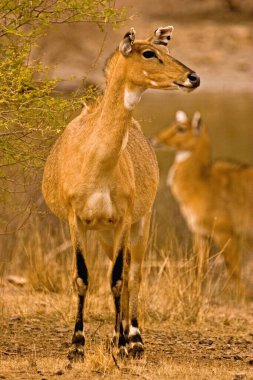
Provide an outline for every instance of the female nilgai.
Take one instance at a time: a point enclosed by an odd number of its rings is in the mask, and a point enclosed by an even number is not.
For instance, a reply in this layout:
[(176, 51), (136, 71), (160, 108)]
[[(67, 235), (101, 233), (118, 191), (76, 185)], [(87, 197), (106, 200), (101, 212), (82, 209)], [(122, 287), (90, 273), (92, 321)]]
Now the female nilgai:
[(143, 344), (138, 324), (138, 295), (141, 278), (141, 267), (149, 233), (150, 216), (158, 184), (158, 168), (154, 152), (144, 136), (138, 124), (132, 117), (132, 111), (141, 98), (141, 94), (148, 88), (161, 89), (183, 88), (190, 91), (199, 85), (199, 77), (191, 70), (170, 56), (167, 46), (173, 27), (158, 28), (151, 38), (135, 41), (135, 33), (133, 29), (126, 35), (108, 62), (105, 71), (107, 79), (107, 86), (102, 100), (95, 106), (83, 112), (67, 126), (64, 132), (53, 147), (46, 163), (43, 181), (43, 194), (48, 205), (55, 214), (69, 223), (75, 259), (75, 282), (78, 292), (78, 309), (69, 358), (82, 357), (84, 352), (83, 313), (85, 297), (88, 286), (88, 272), (84, 256), (89, 255), (87, 248), (87, 230), (95, 230), (99, 239), (107, 254), (113, 262), (111, 285), (115, 303), (116, 315), (114, 342), (118, 344), (119, 353), (123, 355), (130, 353), (134, 355), (143, 352)]
[(253, 238), (253, 167), (238, 163), (221, 160), (213, 162), (211, 158), (211, 151), (210, 140), (206, 129), (202, 124), (200, 115), (197, 111), (190, 121), (183, 111), (177, 111), (176, 119), (171, 127), (163, 131), (157, 136), (156, 140), (176, 150), (175, 160), (169, 172), (168, 183), (172, 192), (179, 204), (182, 213), (189, 227), (193, 234), (198, 261), (198, 274), (204, 278), (207, 267), (209, 241), (211, 237), (222, 252), (230, 275), (235, 281), (238, 291), (242, 294), (240, 254), (239, 250), (242, 239)]

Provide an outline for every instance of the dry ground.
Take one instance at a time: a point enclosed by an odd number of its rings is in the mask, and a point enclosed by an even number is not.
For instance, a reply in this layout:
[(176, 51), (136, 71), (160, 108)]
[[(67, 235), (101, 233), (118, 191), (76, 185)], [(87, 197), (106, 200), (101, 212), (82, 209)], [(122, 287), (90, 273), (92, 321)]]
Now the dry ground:
[(28, 288), (19, 288), (5, 283), (1, 285), (0, 318), (0, 379), (36, 379), (41, 380), (62, 378), (63, 379), (154, 379), (209, 379), (226, 380), (253, 379), (253, 303), (244, 306), (215, 304), (209, 305), (195, 323), (189, 323), (185, 320), (172, 320), (167, 316), (150, 318), (142, 311), (142, 323), (146, 352), (144, 358), (139, 360), (114, 361), (113, 356), (107, 349), (113, 326), (113, 314), (111, 308), (105, 302), (104, 296), (97, 296), (92, 300), (88, 299), (86, 322), (85, 326), (86, 334), (86, 355), (84, 363), (67, 363), (66, 355), (70, 342), (73, 324), (75, 303), (72, 295), (37, 292)]

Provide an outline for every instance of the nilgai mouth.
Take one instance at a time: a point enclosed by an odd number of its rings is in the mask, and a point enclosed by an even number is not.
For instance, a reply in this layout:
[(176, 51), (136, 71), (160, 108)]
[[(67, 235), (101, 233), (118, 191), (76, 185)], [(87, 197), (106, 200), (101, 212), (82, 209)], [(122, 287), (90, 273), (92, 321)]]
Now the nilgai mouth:
[(164, 144), (160, 141), (154, 136), (149, 136), (151, 137), (147, 137), (151, 144), (155, 150), (169, 151), (173, 150), (172, 149)]
[(200, 83), (200, 77), (194, 72), (193, 72), (189, 74), (188, 75), (187, 79), (183, 82), (177, 82), (175, 81), (174, 83), (176, 86), (184, 91), (190, 92), (191, 91), (198, 87), (199, 87)]

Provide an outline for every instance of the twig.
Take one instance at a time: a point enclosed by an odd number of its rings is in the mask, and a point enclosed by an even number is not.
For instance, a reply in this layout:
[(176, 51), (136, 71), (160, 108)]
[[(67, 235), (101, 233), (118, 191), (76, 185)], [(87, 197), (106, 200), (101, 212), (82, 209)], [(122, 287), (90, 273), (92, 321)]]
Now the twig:
[(103, 52), (105, 44), (108, 34), (107, 30), (104, 34), (104, 35), (101, 46), (98, 53), (96, 58), (95, 59), (93, 63), (90, 67), (88, 71), (83, 79), (83, 81), (87, 80), (87, 79), (89, 75), (97, 66)]
[(16, 353), (14, 352), (0, 351), (1, 354), (8, 355), (13, 355), (14, 356), (15, 355), (16, 357), (17, 353), (16, 351)]
[(47, 265), (52, 258), (53, 256), (54, 260), (55, 260), (58, 255), (59, 254), (65, 251), (71, 247), (72, 245), (72, 244), (71, 240), (68, 240), (60, 245), (49, 252), (46, 258), (45, 264), (46, 263)]
[[(0, 236), (11, 235), (15, 234), (17, 232), (23, 228), (24, 228), (25, 225), (27, 221), (30, 217), (32, 213), (32, 207), (30, 207), (30, 202), (29, 202), (26, 208), (19, 213), (15, 215), (12, 219), (8, 221), (7, 225), (5, 227), (5, 232), (0, 232)], [(9, 224), (16, 218), (20, 215), (26, 212), (27, 212), (28, 212), (27, 216), (25, 217), (21, 223), (16, 229), (11, 231), (7, 231)]]
[(113, 351), (113, 349), (111, 352), (114, 363), (117, 369), (121, 372), (121, 369), (119, 365), (118, 364), (117, 359), (116, 359), (114, 354)]
[(91, 335), (91, 339), (94, 340), (94, 338), (99, 329), (104, 325), (105, 325), (105, 322), (101, 322), (95, 330), (93, 334)]
[(14, 131), (2, 132), (1, 130), (0, 135), (0, 137), (4, 136), (15, 135), (24, 133), (26, 131)]

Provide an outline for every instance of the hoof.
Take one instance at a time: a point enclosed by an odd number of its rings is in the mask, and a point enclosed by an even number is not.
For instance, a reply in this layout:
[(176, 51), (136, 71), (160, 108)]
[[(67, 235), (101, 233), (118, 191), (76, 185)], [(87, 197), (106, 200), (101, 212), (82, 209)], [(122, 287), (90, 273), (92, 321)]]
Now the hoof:
[(118, 350), (117, 356), (122, 360), (123, 359), (127, 358), (128, 356), (128, 351), (126, 347), (124, 346), (120, 346)]
[(73, 344), (70, 349), (68, 353), (67, 358), (70, 360), (68, 361), (83, 362), (84, 360), (84, 346), (79, 344), (80, 345)]
[(128, 350), (129, 356), (135, 359), (141, 359), (143, 357), (144, 353), (144, 347), (143, 343), (139, 342), (132, 342), (134, 343), (130, 343), (129, 346)]

